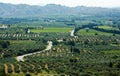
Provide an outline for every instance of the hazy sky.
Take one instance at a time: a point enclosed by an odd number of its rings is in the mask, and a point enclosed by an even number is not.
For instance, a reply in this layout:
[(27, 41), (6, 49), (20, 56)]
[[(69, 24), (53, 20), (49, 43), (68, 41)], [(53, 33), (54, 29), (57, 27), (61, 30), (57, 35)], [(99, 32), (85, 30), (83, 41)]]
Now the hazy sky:
[(79, 6), (83, 6), (81, 5), (86, 6), (90, 6), (105, 7), (120, 7), (120, 0), (0, 0), (0, 2), (8, 3), (17, 4), (23, 4), (38, 5), (44, 5), (52, 3), (57, 4), (59, 4), (72, 7)]

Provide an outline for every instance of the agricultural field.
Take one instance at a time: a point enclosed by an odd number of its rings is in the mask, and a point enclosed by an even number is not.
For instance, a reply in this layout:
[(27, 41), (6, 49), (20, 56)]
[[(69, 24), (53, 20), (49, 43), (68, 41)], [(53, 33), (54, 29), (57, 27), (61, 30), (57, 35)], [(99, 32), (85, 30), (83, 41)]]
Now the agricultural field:
[(42, 46), (40, 45), (45, 45), (45, 44), (39, 41), (40, 42), (38, 42), (31, 40), (11, 40), (10, 42), (10, 46), (7, 48), (10, 49), (15, 50), (20, 49), (18, 50), (31, 49), (36, 48)]
[(48, 33), (55, 32), (59, 32), (57, 33), (62, 32), (64, 32), (62, 33), (67, 32), (73, 31), (71, 30), (74, 28), (46, 28), (42, 29), (32, 29), (31, 32), (36, 33), (46, 32)]
[(106, 54), (120, 54), (120, 50), (106, 50), (108, 51), (102, 51)]
[(77, 35), (81, 36), (79, 35), (86, 35), (84, 36), (89, 35), (93, 35), (91, 36), (96, 35), (103, 35), (112, 36), (114, 34), (110, 33), (107, 33), (99, 31), (98, 31), (91, 29), (85, 28), (87, 29), (82, 29), (77, 32)]
[[(3, 42), (7, 42), (5, 43), (7, 44), (3, 43), (5, 44), (1, 43), (1, 44), (7, 47), (3, 47), (1, 51), (0, 52), (1, 53), (2, 53), (4, 54), (0, 56), (3, 57), (13, 57), (27, 53), (33, 52), (40, 51), (44, 49), (45, 49), (47, 42), (46, 44), (41, 41), (37, 41), (36, 43), (36, 41), (28, 40), (10, 40), (8, 41), (9, 40)], [(8, 45), (7, 43), (8, 42)]]
[[(119, 3), (114, 0), (113, 4), (112, 6), (106, 6), (109, 4), (109, 0), (105, 5), (99, 5), (103, 2), (96, 1), (96, 4), (94, 4), (94, 7), (89, 7), (84, 4), (74, 4), (75, 0), (72, 3), (68, 2), (67, 7), (64, 1), (64, 6), (59, 3), (61, 0), (54, 2), (50, 1), (56, 4), (46, 4), (50, 2), (45, 3), (47, 0), (41, 1), (43, 0), (37, 0), (41, 3), (35, 2), (32, 3), (28, 1), (24, 2), (26, 4), (19, 4), (19, 2), (22, 3), (21, 0), (16, 4), (13, 0), (1, 0), (0, 3), (0, 76), (120, 76), (120, 9), (113, 6), (118, 6), (115, 2)], [(90, 5), (88, 6), (93, 6), (88, 2), (84, 2)], [(69, 4), (72, 4), (73, 7), (69, 7)], [(94, 3), (95, 0), (90, 0)], [(31, 5), (36, 4), (38, 5)], [(89, 0), (84, 0), (87, 1)], [(42, 2), (42, 7), (41, 5)]]
[(115, 27), (109, 26), (98, 26), (98, 28), (100, 28), (108, 30), (118, 30), (120, 29)]
[[(112, 29), (114, 29), (114, 27), (106, 26), (102, 26), (97, 24), (96, 25), (97, 21), (92, 20), (82, 20), (82, 21), (78, 19), (78, 20), (74, 21), (70, 20), (68, 21), (54, 22), (43, 20), (43, 22), (39, 24), (35, 23), (36, 25), (35, 27), (33, 22), (30, 26), (30, 23), (25, 25), (26, 24), (21, 23), (21, 26), (20, 24), (16, 24), (10, 25), (10, 27), (6, 29), (0, 29), (0, 76), (120, 76), (120, 37), (119, 30), (113, 31), (109, 31)], [(57, 23), (61, 23), (60, 25), (64, 24), (63, 26), (66, 24), (66, 27), (52, 27), (54, 26), (51, 24), (59, 24)], [(100, 29), (94, 27), (98, 26)], [(76, 26), (72, 25), (76, 23)], [(101, 28), (105, 28), (102, 31)], [(30, 32), (27, 32), (29, 28)], [(106, 30), (111, 29), (107, 31)]]

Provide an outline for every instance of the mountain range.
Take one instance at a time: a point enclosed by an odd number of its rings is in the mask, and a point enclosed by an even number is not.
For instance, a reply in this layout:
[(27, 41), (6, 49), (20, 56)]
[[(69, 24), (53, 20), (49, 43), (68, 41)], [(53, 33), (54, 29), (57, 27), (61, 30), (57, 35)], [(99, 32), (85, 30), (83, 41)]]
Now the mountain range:
[(109, 8), (93, 7), (78, 6), (76, 7), (70, 7), (59, 5), (54, 4), (50, 4), (43, 6), (32, 5), (20, 4), (17, 5), (13, 4), (4, 3), (0, 3), (0, 17), (6, 18), (7, 17), (33, 17), (46, 16), (61, 15), (59, 16), (69, 15), (84, 16), (94, 16), (103, 17), (101, 16), (108, 17), (120, 17), (120, 8)]

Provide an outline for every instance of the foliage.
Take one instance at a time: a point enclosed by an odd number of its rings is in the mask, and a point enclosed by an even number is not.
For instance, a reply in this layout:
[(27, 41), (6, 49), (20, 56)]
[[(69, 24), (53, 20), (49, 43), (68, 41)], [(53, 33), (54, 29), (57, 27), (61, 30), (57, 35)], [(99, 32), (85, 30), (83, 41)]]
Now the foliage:
[[(12, 24), (6, 29), (0, 29), (0, 75), (20, 76), (24, 76), (29, 74), (32, 76), (41, 76), (39, 75), (46, 76), (68, 76), (66, 75), (73, 76), (111, 76), (109, 75), (115, 76), (119, 76), (120, 74), (120, 35), (114, 32), (116, 31), (120, 31), (117, 29), (119, 25), (119, 19), (115, 18), (98, 18), (94, 17), (90, 18), (86, 17), (82, 18), (76, 17), (72, 16), (74, 17), (62, 18), (39, 18), (38, 21), (32, 22), (25, 22), (17, 24)], [(17, 61), (16, 58), (19, 55), (29, 54), (30, 53), (37, 52), (40, 51), (42, 52), (39, 53), (24, 57), (24, 61)], [(46, 46), (47, 45), (47, 41), (51, 41), (53, 42), (53, 46), (50, 50), (42, 51)], [(38, 30), (42, 30), (45, 32), (33, 33), (35, 32), (29, 33), (25, 33), (26, 29), (34, 30), (34, 31)], [(70, 36), (70, 30), (75, 29), (75, 36)], [(75, 26), (75, 28), (70, 28), (72, 27), (70, 26)], [(114, 29), (115, 31), (113, 32), (110, 31)], [(105, 26), (103, 26), (105, 24), (109, 24)], [(65, 26), (66, 27), (62, 27), (61, 25)], [(51, 26), (55, 26), (56, 27), (51, 27)], [(56, 25), (60, 23), (60, 25)], [(48, 26), (46, 27), (43, 26)], [(103, 30), (100, 29), (102, 28)]]

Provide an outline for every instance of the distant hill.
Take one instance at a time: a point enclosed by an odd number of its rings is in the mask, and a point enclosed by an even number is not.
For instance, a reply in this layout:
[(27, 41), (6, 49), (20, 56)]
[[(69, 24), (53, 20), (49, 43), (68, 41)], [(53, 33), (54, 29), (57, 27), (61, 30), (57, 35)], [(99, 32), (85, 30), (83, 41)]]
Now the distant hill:
[(46, 16), (57, 15), (74, 15), (89, 16), (94, 16), (103, 17), (101, 16), (107, 17), (105, 16), (109, 17), (111, 16), (116, 17), (120, 17), (120, 9), (118, 8), (109, 8), (93, 7), (87, 7), (83, 6), (73, 7), (69, 7), (53, 4), (49, 4), (45, 6), (34, 6), (22, 4), (14, 5), (15, 4), (0, 3), (0, 17), (27, 17), (31, 16), (29, 17), (41, 16), (48, 15)]

